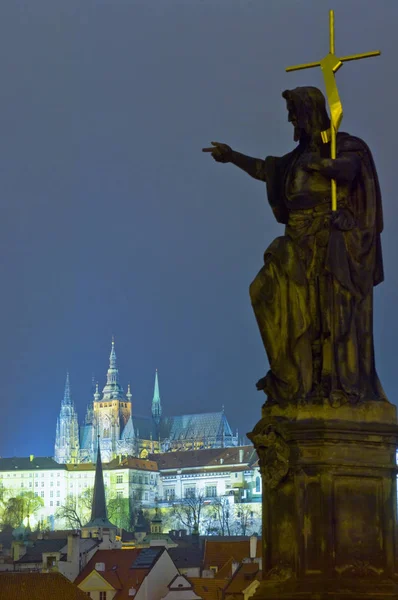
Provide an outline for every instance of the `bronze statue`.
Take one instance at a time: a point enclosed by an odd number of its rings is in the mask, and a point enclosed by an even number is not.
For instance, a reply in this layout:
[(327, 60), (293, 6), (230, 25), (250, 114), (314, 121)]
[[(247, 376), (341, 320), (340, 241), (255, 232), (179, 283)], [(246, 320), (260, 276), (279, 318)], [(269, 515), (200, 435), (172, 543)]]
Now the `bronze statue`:
[[(331, 129), (323, 93), (315, 87), (299, 87), (281, 94), (287, 102), (288, 118), (294, 128), (294, 139), (299, 145), (283, 157), (251, 158), (233, 150), (227, 145), (212, 141), (213, 148), (203, 148), (218, 162), (234, 164), (256, 179), (266, 182), (269, 203), (277, 221), (286, 225), (285, 234), (273, 241), (264, 253), (264, 265), (250, 286), (250, 297), (271, 369), (256, 385), (267, 394), (269, 401), (283, 404), (329, 398), (333, 405), (364, 400), (387, 400), (376, 372), (373, 343), (373, 287), (384, 280), (380, 236), (383, 227), (381, 197), (377, 174), (370, 150), (362, 140), (345, 133), (337, 133), (337, 159), (330, 159), (330, 136), (324, 135)], [(331, 211), (330, 183), (333, 178), (337, 183), (337, 211)]]

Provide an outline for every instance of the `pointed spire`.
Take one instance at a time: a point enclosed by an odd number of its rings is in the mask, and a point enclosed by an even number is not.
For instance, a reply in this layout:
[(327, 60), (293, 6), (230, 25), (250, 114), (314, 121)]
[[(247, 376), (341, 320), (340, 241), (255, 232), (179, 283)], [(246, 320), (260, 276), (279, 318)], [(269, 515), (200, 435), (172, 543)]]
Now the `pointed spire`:
[(112, 344), (110, 356), (110, 369), (116, 369), (116, 360), (115, 345), (114, 336), (112, 336)]
[(103, 390), (103, 400), (116, 399), (124, 399), (124, 395), (123, 390), (119, 382), (119, 375), (117, 367), (117, 361), (115, 349), (115, 342), (112, 336), (112, 343), (110, 355), (109, 360), (109, 367), (107, 373), (107, 382)]
[(95, 386), (94, 400), (97, 402), (100, 400), (99, 386), (98, 381)]
[(94, 488), (92, 506), (91, 518), (90, 522), (87, 526), (92, 525), (101, 525), (101, 522), (106, 523), (108, 522), (105, 496), (105, 489), (104, 485), (102, 465), (100, 448), (99, 437), (98, 435), (98, 443), (96, 467)]
[(63, 403), (62, 401), (62, 406), (68, 406), (72, 405), (71, 397), (70, 386), (69, 372), (67, 372), (65, 385)]
[(129, 403), (130, 401), (131, 403), (132, 398), (131, 389), (130, 382), (128, 385), (127, 394), (126, 392), (126, 397)]
[(162, 411), (160, 395), (159, 388), (158, 375), (158, 371), (156, 368), (155, 376), (154, 393), (152, 403), (152, 415), (156, 425), (159, 425), (161, 418)]

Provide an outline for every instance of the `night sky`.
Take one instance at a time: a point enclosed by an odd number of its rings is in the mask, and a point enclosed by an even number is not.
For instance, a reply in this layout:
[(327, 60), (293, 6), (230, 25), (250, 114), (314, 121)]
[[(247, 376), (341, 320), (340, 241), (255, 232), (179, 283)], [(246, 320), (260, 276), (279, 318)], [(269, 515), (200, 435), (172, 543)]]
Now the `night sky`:
[(337, 56), (380, 49), (383, 56), (344, 65), (336, 76), (345, 114), (341, 129), (363, 138), (373, 151), (382, 186), (385, 222), (383, 241), (386, 281), (375, 290), (375, 339), (378, 373), (391, 401), (396, 401), (398, 211), (395, 203), (398, 80), (396, 76), (398, 3), (389, 1), (186, 0), (2, 0), (0, 7), (0, 253), (1, 259), (0, 456), (51, 455), (67, 369), (80, 420), (91, 397), (92, 376), (104, 386), (111, 340), (114, 334), (122, 386), (131, 381), (134, 413), (149, 415), (156, 367), (158, 371), (164, 415), (224, 409), (232, 427), (243, 435), (257, 422), (264, 397), (254, 385), (269, 369), (250, 304), (248, 286), (261, 267), (264, 248), (283, 231), (270, 212), (263, 185), (232, 166), (216, 163), (200, 149), (216, 139), (252, 156), (282, 155), (295, 147), (281, 91), (299, 85), (323, 85), (320, 69), (286, 74), (287, 65), (318, 60), (328, 52), (328, 9), (335, 8)]

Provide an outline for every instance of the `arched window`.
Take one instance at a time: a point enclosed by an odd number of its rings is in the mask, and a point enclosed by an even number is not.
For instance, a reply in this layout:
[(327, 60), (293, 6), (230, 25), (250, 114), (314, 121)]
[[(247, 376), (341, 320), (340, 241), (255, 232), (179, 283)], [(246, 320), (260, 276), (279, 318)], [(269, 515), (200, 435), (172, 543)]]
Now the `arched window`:
[(260, 493), (261, 490), (260, 485), (260, 478), (258, 475), (256, 478), (255, 485), (255, 489), (256, 493)]

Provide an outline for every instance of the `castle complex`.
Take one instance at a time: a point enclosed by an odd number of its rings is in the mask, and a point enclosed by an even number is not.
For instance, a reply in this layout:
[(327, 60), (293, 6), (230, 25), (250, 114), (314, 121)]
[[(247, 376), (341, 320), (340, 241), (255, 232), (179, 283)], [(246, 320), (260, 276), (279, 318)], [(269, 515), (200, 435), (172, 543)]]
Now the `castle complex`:
[(114, 341), (112, 342), (106, 383), (101, 394), (97, 383), (92, 402), (88, 405), (84, 423), (79, 427), (77, 413), (71, 396), (69, 374), (66, 380), (65, 391), (57, 424), (54, 457), (56, 462), (64, 464), (94, 463), (99, 441), (103, 461), (108, 463), (116, 458), (132, 457), (147, 458), (149, 454), (180, 450), (229, 447), (238, 445), (238, 434), (234, 435), (223, 412), (192, 414), (168, 417), (163, 414), (159, 390), (158, 374), (156, 371), (151, 416), (141, 417), (133, 414), (130, 384), (125, 393), (120, 383)]

